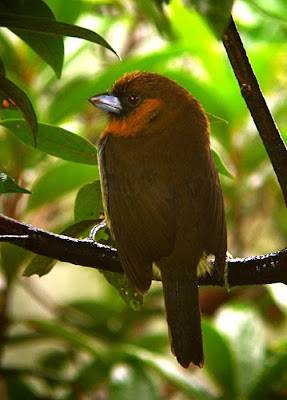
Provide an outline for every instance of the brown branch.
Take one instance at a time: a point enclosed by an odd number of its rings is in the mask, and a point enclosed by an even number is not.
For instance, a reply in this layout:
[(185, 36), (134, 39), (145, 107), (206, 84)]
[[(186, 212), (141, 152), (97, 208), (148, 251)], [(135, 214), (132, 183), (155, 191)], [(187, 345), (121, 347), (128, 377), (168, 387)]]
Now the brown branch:
[(284, 197), (287, 206), (287, 149), (274, 120), (268, 108), (255, 75), (250, 64), (242, 42), (232, 17), (229, 25), (223, 37), (223, 42), (235, 75), (238, 81), (242, 95), (245, 101), (254, 121), (274, 169)]
[[(44, 230), (39, 229), (12, 219), (0, 214), (0, 242), (8, 242), (31, 251), (38, 254), (50, 257), (77, 265), (85, 266), (115, 272), (124, 273), (117, 256), (116, 250), (107, 246), (103, 246), (88, 239), (81, 240), (61, 235), (56, 235)], [(287, 249), (275, 253), (247, 258), (242, 258), (232, 259), (228, 261), (228, 280), (230, 287), (236, 286), (260, 284), (266, 284), (278, 282), (287, 283)], [(199, 280), (200, 285), (209, 285), (224, 286), (224, 282), (217, 280), (215, 276), (207, 275)]]

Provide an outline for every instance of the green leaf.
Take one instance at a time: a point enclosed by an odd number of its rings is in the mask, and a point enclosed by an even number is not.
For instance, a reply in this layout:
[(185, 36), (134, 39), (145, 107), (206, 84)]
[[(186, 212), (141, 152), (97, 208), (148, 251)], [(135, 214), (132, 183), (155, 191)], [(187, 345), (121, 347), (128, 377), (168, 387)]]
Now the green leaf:
[(32, 33), (43, 33), (51, 35), (66, 36), (74, 37), (83, 39), (100, 45), (106, 48), (111, 51), (119, 58), (119, 57), (115, 50), (99, 35), (95, 32), (81, 27), (60, 22), (46, 18), (42, 18), (22, 15), (22, 16), (10, 14), (11, 13), (4, 13), (0, 15), (0, 26), (6, 27), (10, 29), (16, 29), (21, 30), (28, 31)]
[(157, 390), (155, 385), (145, 369), (138, 364), (129, 365), (121, 363), (122, 364), (116, 364), (113, 368), (110, 375), (109, 392), (109, 400), (132, 400), (136, 399), (145, 400), (159, 400), (160, 398)]
[(101, 357), (101, 348), (100, 344), (92, 343), (91, 337), (87, 335), (76, 329), (74, 329), (70, 326), (66, 328), (63, 324), (54, 321), (36, 320), (25, 320), (24, 322), (27, 327), (35, 331), (47, 336), (55, 338), (60, 340), (76, 349), (78, 349), (87, 353), (94, 357), (96, 359)]
[(221, 158), (218, 153), (214, 150), (212, 148), (212, 152), (213, 156), (217, 171), (221, 174), (233, 180), (235, 180), (234, 176), (232, 175), (224, 164)]
[(94, 219), (92, 220), (99, 218), (101, 213), (103, 213), (103, 207), (102, 203), (100, 181), (98, 180), (85, 186), (80, 189), (78, 193), (75, 201), (74, 212), (74, 217), (75, 221), (79, 221), (83, 220)]
[[(286, 382), (287, 360), (287, 353), (286, 351), (281, 354), (278, 352), (272, 352), (271, 356), (269, 361), (265, 363), (262, 373), (256, 382), (250, 393), (248, 398), (251, 400), (256, 399), (264, 400), (268, 400), (276, 397), (280, 400), (280, 394), (276, 394), (276, 387), (280, 388), (280, 384), (284, 388), (286, 388)], [(280, 389), (277, 391), (280, 392)]]
[(206, 19), (208, 23), (216, 34), (219, 39), (221, 39), (226, 29), (230, 19), (231, 13), (232, 8), (234, 0), (190, 0), (190, 2), (202, 16)]
[(32, 193), (29, 198), (28, 207), (30, 210), (47, 203), (52, 203), (72, 191), (75, 190), (85, 184), (99, 178), (98, 166), (85, 165), (66, 162), (59, 162), (54, 164), (43, 173), (36, 181), (32, 189)]
[(59, 371), (64, 369), (68, 364), (69, 360), (70, 362), (71, 354), (66, 350), (68, 349), (57, 349), (53, 350), (50, 350), (46, 353), (41, 355), (39, 360), (38, 361), (41, 367), (42, 368), (46, 370), (55, 370)]
[(263, 371), (266, 358), (266, 341), (264, 328), (262, 322), (258, 313), (248, 305), (239, 304), (235, 304), (223, 309), (218, 316), (216, 325), (229, 341), (233, 357), (235, 387), (237, 392), (234, 398), (248, 399), (248, 394)]
[(208, 119), (211, 124), (214, 123), (221, 123), (228, 124), (228, 122), (224, 119), (207, 112), (206, 113), (208, 117)]
[(202, 400), (214, 400), (219, 398), (218, 395), (205, 384), (205, 380), (200, 380), (196, 374), (189, 374), (176, 364), (161, 356), (152, 352), (147, 351), (135, 346), (124, 346), (119, 349), (121, 359), (125, 358), (129, 361), (131, 360), (136, 361), (154, 370), (161, 378), (170, 383), (191, 399)]
[(102, 221), (99, 219), (85, 219), (87, 220), (82, 220), (73, 224), (69, 226), (60, 233), (63, 235), (72, 237), (77, 238), (83, 234), (87, 229), (90, 229)]
[(135, 6), (137, 7), (140, 14), (150, 19), (156, 27), (161, 34), (161, 35), (171, 39), (174, 37), (170, 23), (169, 19), (166, 17), (165, 13), (161, 11), (160, 4), (154, 4), (157, 2), (153, 0), (134, 0)]
[(245, 0), (245, 1), (248, 5), (252, 5), (255, 6), (256, 11), (259, 9), (261, 13), (265, 14), (268, 18), (271, 18), (276, 20), (281, 21), (287, 22), (287, 4), (285, 0), (265, 1), (267, 0)]
[[(108, 363), (105, 362), (105, 360), (98, 359), (94, 359), (87, 365), (85, 362), (85, 366), (81, 369), (80, 374), (76, 377), (76, 381), (74, 381), (74, 384), (80, 392), (84, 393), (93, 392), (95, 388), (100, 386), (102, 382), (105, 386), (107, 382), (107, 376), (109, 375), (110, 369)], [(75, 399), (70, 399), (73, 400)]]
[(7, 193), (23, 193), (28, 194), (31, 193), (27, 190), (19, 186), (9, 177), (4, 173), (2, 172), (0, 172), (0, 194)]
[(12, 377), (8, 377), (5, 381), (7, 399), (12, 400), (20, 399), (23, 400), (40, 400), (40, 399), (36, 394), (31, 384), (27, 384), (24, 380)]
[[(37, 149), (46, 153), (66, 160), (84, 164), (97, 164), (97, 151), (94, 145), (82, 137), (62, 128), (42, 123), (39, 126), (37, 142)], [(27, 145), (33, 147), (33, 143), (28, 130), (23, 120), (17, 119), (10, 119), (8, 120), (0, 121), (0, 124), (6, 128), (16, 136), (21, 141)]]
[(235, 385), (234, 368), (231, 350), (228, 342), (219, 331), (214, 328), (208, 321), (204, 320), (202, 322), (202, 326), (204, 341), (204, 367), (215, 382), (216, 386), (220, 387), (223, 392), (225, 398), (235, 398)]
[[(31, 23), (30, 17), (45, 18), (55, 22), (55, 18), (51, 10), (45, 2), (38, 0), (31, 0), (27, 1), (17, 0), (13, 0), (13, 2), (2, 2), (0, 8), (1, 12), (0, 19), (2, 14), (8, 13), (8, 19), (5, 21), (2, 20), (5, 24), (13, 23), (13, 18), (21, 22), (22, 17), (26, 18), (26, 26), (24, 22), (23, 30), (13, 29), (13, 26), (7, 26), (18, 36), (23, 40), (46, 62), (53, 68), (58, 78), (60, 78), (64, 59), (64, 45), (62, 37), (43, 34), (36, 31), (30, 32), (29, 30)], [(9, 15), (12, 19), (9, 23)]]
[(5, 66), (2, 60), (0, 58), (0, 74), (4, 76), (6, 75)]
[[(51, 271), (58, 261), (57, 259), (52, 258), (45, 256), (39, 255), (35, 255), (32, 259), (28, 264), (25, 269), (22, 275), (26, 277), (36, 274), (40, 277), (47, 274)], [(90, 220), (86, 221), (81, 221), (66, 228), (61, 234), (67, 236), (74, 237), (78, 237), (84, 232), (88, 229), (93, 227), (98, 222), (95, 220)]]
[(7, 99), (12, 99), (16, 105), (22, 112), (27, 124), (32, 132), (33, 136), (32, 146), (35, 146), (37, 136), (38, 126), (36, 115), (33, 107), (29, 99), (24, 91), (23, 91), (11, 81), (4, 76), (5, 75), (0, 74), (0, 92), (1, 96)]
[(1, 243), (0, 251), (1, 265), (1, 270), (4, 274), (8, 282), (13, 281), (18, 275), (18, 270), (25, 264), (26, 260), (29, 255), (28, 251), (22, 248), (16, 246), (9, 243)]
[(132, 310), (137, 311), (141, 309), (143, 304), (143, 295), (136, 291), (134, 287), (130, 284), (127, 278), (124, 274), (115, 273), (107, 271), (100, 271), (104, 276), (109, 283), (117, 290), (121, 297), (124, 301)]
[(40, 277), (45, 275), (49, 273), (55, 265), (56, 264), (58, 260), (48, 257), (39, 255), (35, 255), (26, 267), (22, 275), (22, 276), (29, 277), (35, 274), (39, 276)]

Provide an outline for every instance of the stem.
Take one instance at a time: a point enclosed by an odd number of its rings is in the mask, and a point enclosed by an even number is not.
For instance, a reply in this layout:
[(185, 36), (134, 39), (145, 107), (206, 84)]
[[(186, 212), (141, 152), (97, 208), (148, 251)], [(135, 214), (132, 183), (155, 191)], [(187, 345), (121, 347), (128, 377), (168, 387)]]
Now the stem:
[(223, 37), (223, 42), (235, 75), (238, 81), (242, 95), (250, 112), (262, 140), (271, 162), (281, 188), (284, 198), (287, 207), (287, 149), (274, 120), (270, 112), (263, 96), (257, 80), (249, 61), (242, 42), (233, 19), (231, 18), (229, 25)]
[[(62, 235), (57, 235), (25, 224), (0, 214), (0, 241), (3, 234), (6, 242), (8, 235), (5, 234), (12, 233), (10, 243), (11, 243), (41, 255), (83, 266), (87, 266), (99, 269), (113, 272), (124, 273), (115, 249), (97, 243), (87, 239), (81, 240)], [(230, 287), (237, 286), (255, 284), (265, 284), (277, 282), (287, 283), (287, 248), (275, 253), (255, 257), (232, 259), (228, 260), (228, 282)], [(219, 281), (214, 275), (207, 275), (199, 279), (199, 285), (207, 285), (224, 286), (224, 280)], [(19, 236), (17, 239), (17, 232)]]

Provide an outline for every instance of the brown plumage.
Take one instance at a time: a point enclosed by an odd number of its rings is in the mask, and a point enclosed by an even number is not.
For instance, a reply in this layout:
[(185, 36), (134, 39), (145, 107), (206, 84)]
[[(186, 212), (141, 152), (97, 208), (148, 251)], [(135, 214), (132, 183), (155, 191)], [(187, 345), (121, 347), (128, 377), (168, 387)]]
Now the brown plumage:
[(93, 97), (90, 100), (94, 105), (109, 112), (110, 120), (99, 141), (99, 161), (102, 189), (108, 225), (112, 231), (122, 266), (131, 283), (142, 293), (149, 289), (153, 275), (152, 268), (154, 263), (161, 271), (167, 321), (169, 327), (172, 349), (182, 367), (188, 367), (191, 362), (199, 366), (203, 366), (203, 355), (197, 278), (199, 271), (209, 268), (205, 257), (210, 254), (216, 255), (215, 265), (218, 276), (222, 277), (225, 263), (226, 247), (226, 229), (222, 193), (209, 144), (209, 126), (207, 118), (200, 104), (183, 88), (173, 81), (161, 75), (145, 72), (133, 72), (125, 75), (114, 84), (111, 92)]

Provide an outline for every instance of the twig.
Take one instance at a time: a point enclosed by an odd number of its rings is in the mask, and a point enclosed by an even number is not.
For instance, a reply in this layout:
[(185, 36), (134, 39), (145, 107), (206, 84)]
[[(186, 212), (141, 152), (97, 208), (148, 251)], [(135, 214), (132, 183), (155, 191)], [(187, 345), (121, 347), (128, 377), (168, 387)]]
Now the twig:
[[(77, 265), (85, 266), (113, 272), (124, 273), (119, 261), (116, 250), (112, 248), (98, 244), (89, 239), (80, 240), (62, 235), (58, 235), (42, 230), (12, 219), (0, 214), (0, 243), (3, 236), (7, 242), (7, 234), (10, 233), (11, 243), (31, 251), (38, 254), (50, 257)], [(237, 286), (259, 284), (265, 284), (279, 282), (287, 283), (287, 249), (275, 253), (247, 258), (239, 258), (228, 260), (228, 281), (230, 287)], [(216, 277), (212, 275), (207, 275), (199, 280), (200, 285), (209, 285), (224, 286), (224, 281), (218, 281)]]
[(235, 24), (231, 16), (229, 25), (223, 37), (223, 42), (235, 75), (238, 81), (242, 95), (245, 101), (254, 121), (274, 169), (284, 197), (287, 206), (287, 149), (274, 120), (268, 108), (255, 75), (250, 64), (240, 37)]

